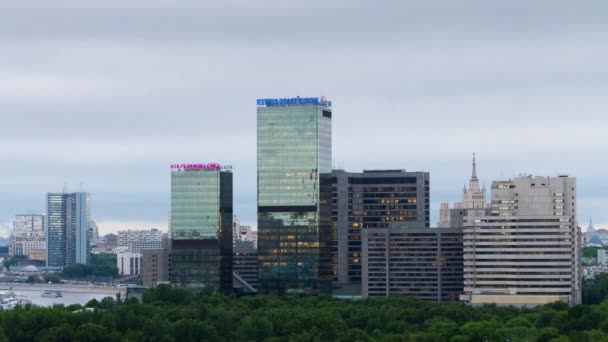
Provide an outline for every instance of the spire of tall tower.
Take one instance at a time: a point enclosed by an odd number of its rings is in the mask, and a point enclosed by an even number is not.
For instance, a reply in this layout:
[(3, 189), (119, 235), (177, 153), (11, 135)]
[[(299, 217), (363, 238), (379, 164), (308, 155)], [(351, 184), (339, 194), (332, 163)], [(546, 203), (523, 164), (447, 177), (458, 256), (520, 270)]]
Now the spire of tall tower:
[(475, 152), (474, 154), (473, 152), (473, 156), (472, 171), (472, 179), (477, 179), (476, 166)]

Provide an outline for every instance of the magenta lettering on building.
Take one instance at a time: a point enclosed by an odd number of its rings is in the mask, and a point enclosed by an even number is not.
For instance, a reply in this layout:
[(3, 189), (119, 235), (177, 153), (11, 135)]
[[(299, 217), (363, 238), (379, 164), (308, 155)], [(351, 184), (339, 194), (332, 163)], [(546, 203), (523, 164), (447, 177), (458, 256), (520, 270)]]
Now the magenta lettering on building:
[(171, 169), (186, 169), (184, 170), (193, 169), (202, 169), (217, 170), (221, 168), (220, 164), (218, 163), (209, 163), (205, 164), (201, 163), (199, 164), (171, 164)]

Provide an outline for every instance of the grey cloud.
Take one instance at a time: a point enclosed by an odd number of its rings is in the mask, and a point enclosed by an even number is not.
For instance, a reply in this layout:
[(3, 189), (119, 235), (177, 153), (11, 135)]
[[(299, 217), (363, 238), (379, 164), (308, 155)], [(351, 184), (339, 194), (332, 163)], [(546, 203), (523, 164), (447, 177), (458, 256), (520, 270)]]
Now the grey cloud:
[(94, 1), (59, 1), (10, 2), (0, 5), (0, 128), (0, 219), (8, 221), (20, 208), (43, 207), (45, 191), (58, 190), (65, 181), (77, 187), (81, 180), (93, 195), (95, 216), (102, 221), (163, 221), (168, 210), (168, 164), (177, 161), (217, 161), (235, 165), (236, 212), (251, 223), (255, 221), (255, 101), (256, 97), (326, 95), (334, 101), (334, 164), (352, 170), (385, 167), (431, 171), (432, 202), (455, 200), (468, 176), (471, 151), (479, 152), (485, 182), (523, 172), (547, 175), (565, 171), (579, 177), (581, 215), (587, 216), (592, 207), (598, 222), (608, 223), (608, 215), (596, 213), (608, 189), (602, 175), (606, 165), (599, 157), (606, 150), (608, 70), (605, 62), (608, 4), (604, 1), (501, 1), (298, 1)]

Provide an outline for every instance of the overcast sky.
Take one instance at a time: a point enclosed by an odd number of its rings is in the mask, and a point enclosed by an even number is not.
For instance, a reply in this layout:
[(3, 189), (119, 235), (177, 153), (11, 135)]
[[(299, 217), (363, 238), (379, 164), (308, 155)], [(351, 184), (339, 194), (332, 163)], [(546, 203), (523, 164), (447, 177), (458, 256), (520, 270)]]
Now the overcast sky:
[(333, 103), (333, 165), (352, 171), (377, 168), (398, 168), (431, 172), (432, 223), (437, 222), (439, 202), (458, 200), (463, 184), (470, 176), (471, 153), (477, 152), (479, 177), (486, 184), (523, 173), (548, 176), (566, 173), (577, 177), (579, 224), (586, 225), (591, 215), (597, 225), (608, 224), (608, 154), (608, 3), (604, 1), (365, 1), (359, 0), (193, 1), (74, 1), (58, 0), (50, 1), (4, 1), (0, 5), (0, 233), (5, 236), (16, 213), (45, 211), (45, 192), (60, 191), (66, 181), (71, 192), (83, 189), (91, 193), (92, 215), (103, 234), (123, 228), (166, 227), (170, 206), (170, 163), (217, 162), (234, 165), (235, 211), (244, 223), (255, 224), (256, 198), (256, 98), (327, 96)]

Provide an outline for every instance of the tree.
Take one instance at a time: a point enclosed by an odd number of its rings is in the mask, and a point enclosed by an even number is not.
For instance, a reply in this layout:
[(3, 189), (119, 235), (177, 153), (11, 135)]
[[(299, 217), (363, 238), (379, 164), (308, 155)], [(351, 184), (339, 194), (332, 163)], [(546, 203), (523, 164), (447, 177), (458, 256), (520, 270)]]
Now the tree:
[(32, 274), (31, 276), (30, 274), (26, 280), (26, 283), (32, 284), (37, 283), (40, 279), (38, 275), (36, 274)]
[(51, 283), (56, 284), (60, 283), (61, 279), (58, 274), (50, 273), (44, 275), (44, 281), (47, 283)]

